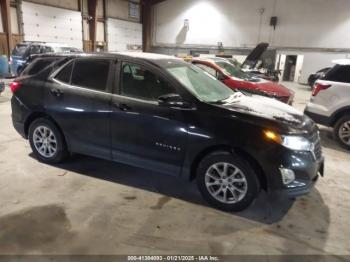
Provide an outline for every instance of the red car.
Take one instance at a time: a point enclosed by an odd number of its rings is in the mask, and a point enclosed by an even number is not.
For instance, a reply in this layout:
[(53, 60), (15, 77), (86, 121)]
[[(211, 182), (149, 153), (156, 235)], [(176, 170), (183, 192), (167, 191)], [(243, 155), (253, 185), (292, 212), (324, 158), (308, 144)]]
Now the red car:
[(204, 70), (221, 81), (229, 87), (233, 89), (236, 89), (277, 99), (282, 102), (292, 105), (294, 97), (294, 92), (284, 86), (277, 83), (266, 80), (263, 79), (244, 72), (240, 69), (231, 64), (230, 62), (223, 58), (211, 58), (201, 59), (197, 58), (192, 60), (192, 63), (197, 66)]

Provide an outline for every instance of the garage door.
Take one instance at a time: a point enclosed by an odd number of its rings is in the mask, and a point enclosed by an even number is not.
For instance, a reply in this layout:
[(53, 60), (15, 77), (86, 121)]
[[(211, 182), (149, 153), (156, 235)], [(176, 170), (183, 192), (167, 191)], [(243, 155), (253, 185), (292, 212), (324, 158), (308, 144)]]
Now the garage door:
[(59, 43), (64, 43), (78, 48), (82, 48), (82, 18), (80, 12), (36, 4), (28, 2), (23, 2), (22, 6), (23, 16), (23, 21), (24, 39), (27, 41), (41, 41)]
[(108, 39), (108, 47), (109, 51), (121, 51), (132, 50), (136, 49), (141, 50), (142, 48), (142, 25), (139, 23), (131, 22), (115, 19), (108, 19), (107, 25)]

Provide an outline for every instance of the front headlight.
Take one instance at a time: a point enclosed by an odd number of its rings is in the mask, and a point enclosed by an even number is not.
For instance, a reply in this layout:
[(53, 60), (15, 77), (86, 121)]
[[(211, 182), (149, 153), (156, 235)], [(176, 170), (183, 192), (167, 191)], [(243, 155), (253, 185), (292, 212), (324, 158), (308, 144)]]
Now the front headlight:
[(313, 147), (313, 144), (307, 139), (305, 137), (292, 135), (280, 135), (275, 132), (269, 130), (265, 130), (264, 133), (266, 139), (272, 140), (292, 150), (299, 151), (312, 151)]
[(298, 136), (281, 136), (281, 144), (286, 147), (293, 150), (300, 151), (311, 151), (312, 149), (312, 144), (309, 140), (304, 137)]

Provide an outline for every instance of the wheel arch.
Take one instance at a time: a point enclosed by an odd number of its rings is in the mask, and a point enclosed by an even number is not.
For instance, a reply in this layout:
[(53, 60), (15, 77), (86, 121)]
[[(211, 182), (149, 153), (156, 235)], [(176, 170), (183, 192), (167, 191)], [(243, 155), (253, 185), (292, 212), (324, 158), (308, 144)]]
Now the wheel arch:
[(29, 128), (32, 123), (36, 120), (40, 118), (45, 118), (49, 120), (54, 124), (61, 134), (64, 140), (64, 142), (68, 148), (69, 150), (69, 145), (67, 142), (67, 140), (63, 131), (56, 121), (50, 116), (47, 114), (43, 112), (34, 112), (36, 113), (32, 113), (26, 120), (24, 126), (24, 130), (26, 138), (28, 138), (29, 134)]
[(258, 161), (248, 153), (242, 149), (241, 148), (237, 148), (226, 145), (217, 145), (206, 148), (199, 153), (192, 162), (190, 169), (190, 181), (194, 180), (196, 176), (196, 171), (199, 165), (199, 164), (204, 157), (215, 152), (223, 152), (232, 154), (232, 153), (236, 154), (246, 160), (250, 165), (255, 172), (259, 181), (261, 188), (267, 191), (268, 189), (268, 184), (266, 175)]
[(337, 111), (332, 115), (330, 125), (332, 127), (334, 127), (339, 119), (347, 115), (350, 115), (350, 107), (346, 107), (344, 108), (343, 108)]

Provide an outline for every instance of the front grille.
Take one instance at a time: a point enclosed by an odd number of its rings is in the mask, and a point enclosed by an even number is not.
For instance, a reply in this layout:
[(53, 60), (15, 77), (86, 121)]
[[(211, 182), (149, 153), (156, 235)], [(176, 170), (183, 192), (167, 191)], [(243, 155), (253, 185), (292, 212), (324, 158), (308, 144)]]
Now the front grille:
[(318, 129), (316, 125), (314, 125), (310, 134), (309, 135), (308, 139), (314, 144), (314, 148), (313, 153), (316, 160), (320, 159), (322, 156), (322, 148), (319, 133)]

